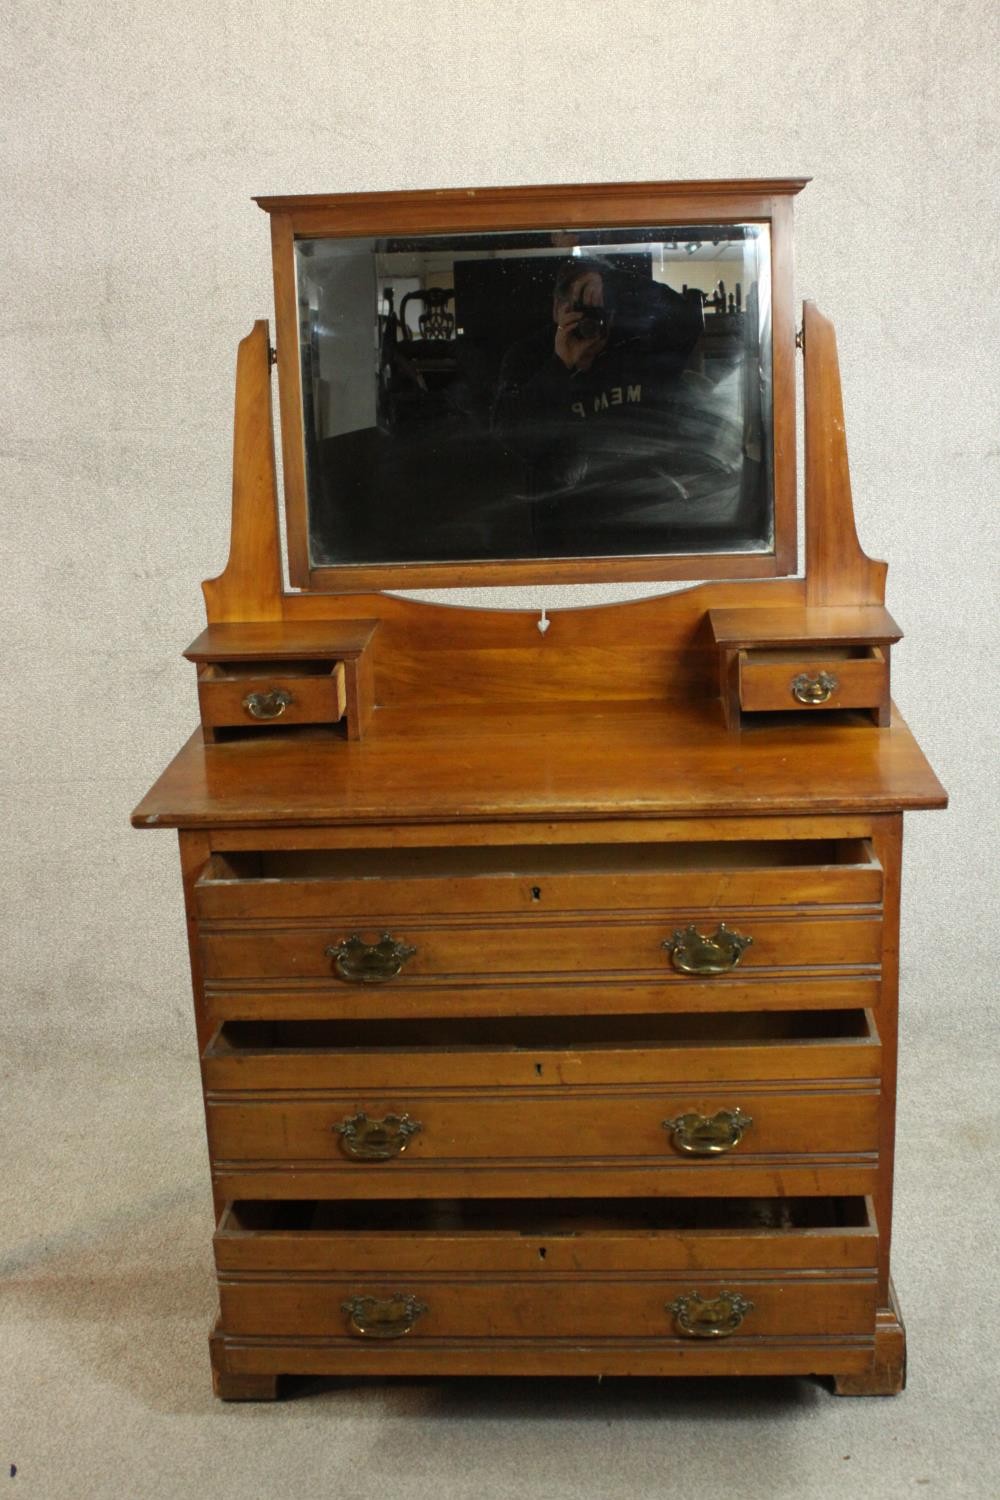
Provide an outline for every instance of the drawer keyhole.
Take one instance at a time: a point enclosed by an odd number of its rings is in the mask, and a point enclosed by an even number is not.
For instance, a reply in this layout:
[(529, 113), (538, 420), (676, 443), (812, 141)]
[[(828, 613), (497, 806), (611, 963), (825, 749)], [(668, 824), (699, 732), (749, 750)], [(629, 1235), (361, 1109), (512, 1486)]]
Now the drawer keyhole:
[(533, 886), (531, 889), (531, 897), (532, 901), (540, 901), (542, 893), (540, 886)]
[(540, 1260), (545, 1260), (547, 1253), (547, 1247), (540, 1247), (538, 1251), (538, 1255)]

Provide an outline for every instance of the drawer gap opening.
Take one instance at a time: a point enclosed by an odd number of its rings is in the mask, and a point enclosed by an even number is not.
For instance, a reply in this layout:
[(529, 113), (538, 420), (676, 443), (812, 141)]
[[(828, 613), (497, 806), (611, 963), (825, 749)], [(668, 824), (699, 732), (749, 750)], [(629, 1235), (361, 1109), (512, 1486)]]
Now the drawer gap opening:
[(874, 1041), (874, 1028), (869, 1013), (861, 1009), (797, 1011), (672, 1013), (643, 1015), (582, 1016), (466, 1017), (367, 1021), (344, 1020), (225, 1021), (211, 1040), (206, 1056), (217, 1057), (238, 1053), (381, 1052), (433, 1051), (578, 1052), (596, 1049), (703, 1046), (780, 1045), (791, 1042), (818, 1043), (847, 1039)]
[(336, 668), (333, 658), (325, 660), (273, 660), (233, 661), (222, 664), (207, 664), (200, 667), (198, 675), (202, 682), (221, 682), (274, 676), (280, 678), (330, 677)]
[(801, 1198), (666, 1198), (623, 1200), (612, 1208), (602, 1199), (549, 1199), (544, 1201), (491, 1199), (397, 1201), (241, 1200), (227, 1204), (219, 1229), (224, 1234), (336, 1232), (406, 1234), (481, 1234), (495, 1232), (547, 1239), (595, 1233), (703, 1232), (708, 1234), (842, 1231), (846, 1229), (872, 1230), (873, 1218), (868, 1200), (862, 1197), (805, 1197)]
[(769, 665), (784, 663), (824, 663), (853, 660), (884, 660), (882, 652), (876, 647), (860, 644), (845, 646), (754, 648), (745, 651), (746, 661), (751, 664), (759, 663)]
[(758, 730), (772, 732), (792, 729), (800, 738), (811, 713), (822, 714), (822, 723), (827, 733), (833, 728), (872, 728), (871, 710), (863, 708), (829, 708), (819, 705), (805, 712), (792, 710), (742, 710), (739, 727), (744, 731)]
[(525, 878), (535, 888), (545, 876), (571, 875), (664, 874), (694, 870), (710, 871), (839, 868), (879, 869), (869, 839), (834, 840), (700, 841), (625, 846), (617, 845), (528, 846), (346, 850), (233, 851), (213, 854), (198, 884), (210, 886), (232, 882), (405, 880), (489, 877)]

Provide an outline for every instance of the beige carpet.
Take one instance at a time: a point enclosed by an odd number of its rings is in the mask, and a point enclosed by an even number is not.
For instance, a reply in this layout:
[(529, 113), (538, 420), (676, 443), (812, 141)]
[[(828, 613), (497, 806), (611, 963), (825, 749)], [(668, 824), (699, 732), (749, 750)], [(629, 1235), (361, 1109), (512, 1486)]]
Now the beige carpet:
[(907, 1029), (902, 1096), (895, 1277), (910, 1338), (910, 1384), (900, 1399), (836, 1399), (816, 1380), (578, 1381), (425, 1380), (304, 1383), (276, 1405), (226, 1406), (211, 1396), (206, 1336), (214, 1312), (210, 1246), (211, 1218), (194, 1057), (123, 1051), (111, 1060), (85, 1052), (69, 1061), (36, 1054), (7, 1059), (3, 1080), (3, 1226), (0, 1397), (0, 1498), (183, 1497), (334, 1497), (338, 1500), (515, 1500), (619, 1500), (653, 1497), (935, 1497), (1000, 1495), (997, 1431), (996, 1188), (990, 1162), (995, 1115), (989, 1053), (967, 1046), (974, 1019), (967, 1010), (959, 1027), (942, 1012)]

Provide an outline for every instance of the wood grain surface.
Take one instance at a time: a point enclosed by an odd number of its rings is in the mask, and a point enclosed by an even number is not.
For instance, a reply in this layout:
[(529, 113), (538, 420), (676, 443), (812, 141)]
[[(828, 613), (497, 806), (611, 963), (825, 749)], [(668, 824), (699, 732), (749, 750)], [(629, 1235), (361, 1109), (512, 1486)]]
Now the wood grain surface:
[(274, 737), (206, 746), (198, 730), (132, 814), (135, 827), (437, 821), (669, 816), (674, 815), (872, 812), (945, 806), (946, 795), (899, 715), (887, 731), (864, 723), (836, 725), (807, 716), (793, 727), (762, 727), (735, 737), (725, 730), (717, 704), (704, 702), (683, 708), (665, 705), (536, 705), (520, 714), (508, 708), (450, 709), (440, 705), (418, 717), (409, 708), (377, 711), (362, 745), (310, 737)]

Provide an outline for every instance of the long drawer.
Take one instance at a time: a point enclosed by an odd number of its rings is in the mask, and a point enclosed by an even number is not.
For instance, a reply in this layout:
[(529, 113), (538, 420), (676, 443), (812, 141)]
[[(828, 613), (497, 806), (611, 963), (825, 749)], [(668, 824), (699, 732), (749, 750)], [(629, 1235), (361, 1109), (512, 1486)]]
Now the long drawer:
[(219, 1028), (206, 1048), (203, 1062), (206, 1088), (211, 1091), (363, 1090), (507, 1087), (546, 1087), (562, 1093), (567, 1086), (585, 1084), (668, 1084), (731, 1080), (755, 1082), (878, 1078), (882, 1053), (875, 1021), (870, 1011), (838, 1010), (695, 1014), (679, 1012), (633, 1016), (463, 1018), (417, 1021), (230, 1022)]
[(215, 1238), (223, 1333), (237, 1336), (308, 1337), (379, 1345), (449, 1341), (559, 1340), (702, 1344), (774, 1338), (871, 1337), (875, 1327), (877, 1233), (870, 1204), (862, 1199), (684, 1201), (665, 1199), (631, 1202), (612, 1218), (600, 1203), (558, 1202), (536, 1205), (499, 1201), (412, 1204), (238, 1203), (228, 1207)]
[[(603, 976), (596, 982), (587, 976), (518, 976), (508, 979), (381, 985), (377, 995), (377, 1013), (384, 1018), (416, 1019), (517, 1017), (661, 1014), (668, 1005), (688, 1012), (827, 1009), (871, 1009), (879, 1004), (880, 974), (876, 969), (775, 974), (767, 970), (739, 971), (733, 976), (689, 977), (684, 984), (666, 988), (658, 977)], [(364, 1020), (372, 1016), (374, 997), (370, 985), (331, 984), (327, 978), (312, 982), (270, 980), (210, 981), (205, 988), (206, 1015), (214, 1022), (247, 1021), (346, 1019)]]
[(879, 915), (844, 914), (833, 916), (751, 914), (719, 910), (707, 924), (688, 908), (654, 921), (622, 917), (596, 926), (589, 920), (541, 918), (522, 922), (413, 919), (383, 935), (378, 929), (284, 924), (251, 927), (201, 923), (201, 953), (206, 981), (307, 980), (359, 985), (372, 983), (365, 973), (366, 955), (383, 946), (388, 971), (380, 985), (434, 984), (456, 977), (498, 979), (516, 975), (566, 975), (655, 974), (660, 981), (684, 984), (700, 978), (697, 969), (677, 967), (679, 962), (699, 963), (697, 955), (675, 957), (687, 933), (690, 947), (697, 950), (699, 935), (724, 951), (728, 935), (749, 942), (733, 962), (732, 949), (719, 953), (720, 973), (827, 969), (831, 967), (875, 967), (880, 963), (882, 934)]
[(259, 851), (216, 854), (208, 862), (194, 889), (195, 914), (206, 920), (305, 919), (383, 921), (396, 916), (429, 914), (526, 914), (536, 919), (548, 913), (667, 911), (713, 912), (723, 908), (877, 905), (882, 899), (882, 870), (868, 840), (694, 841), (658, 844), (480, 847), (441, 849)]
[(225, 1192), (293, 1197), (307, 1191), (357, 1197), (440, 1195), (446, 1192), (541, 1194), (562, 1191), (735, 1193), (832, 1190), (826, 1179), (836, 1172), (839, 1191), (868, 1191), (877, 1163), (880, 1047), (871, 1013), (841, 1011), (435, 1023), (239, 1023), (223, 1026), (206, 1049), (204, 1064), (210, 1149), (217, 1180)]

